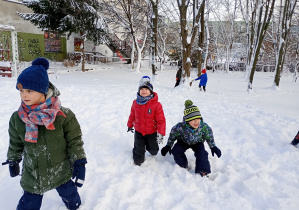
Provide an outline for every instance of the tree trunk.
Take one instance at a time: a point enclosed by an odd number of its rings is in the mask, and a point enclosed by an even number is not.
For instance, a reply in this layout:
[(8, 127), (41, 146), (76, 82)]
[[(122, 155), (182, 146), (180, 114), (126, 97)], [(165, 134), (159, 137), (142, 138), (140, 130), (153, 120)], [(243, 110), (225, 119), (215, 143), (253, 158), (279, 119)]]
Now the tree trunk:
[(289, 32), (291, 24), (292, 17), (293, 15), (297, 0), (295, 0), (294, 4), (290, 4), (292, 0), (284, 0), (283, 12), (282, 13), (281, 22), (278, 24), (281, 25), (281, 30), (279, 34), (280, 38), (280, 43), (278, 47), (278, 59), (276, 60), (275, 75), (274, 82), (277, 87), (279, 87), (280, 79), (283, 68), (286, 51), (288, 39)]
[(137, 55), (138, 55), (136, 67), (136, 72), (140, 73), (141, 61), (141, 49), (137, 48)]
[[(252, 49), (250, 65), (251, 69), (247, 90), (248, 90), (252, 89), (252, 85), (258, 59), (258, 58), (262, 44), (263, 41), (266, 34), (266, 32), (271, 20), (274, 8), (275, 0), (269, 1), (271, 0), (267, 0), (264, 5), (260, 5), (258, 6), (259, 10), (257, 16), (257, 21), (255, 24), (255, 29), (251, 31), (252, 35), (255, 34), (256, 39), (252, 42), (249, 44), (254, 45)], [(265, 11), (263, 13), (263, 7), (265, 7)]]
[(153, 1), (155, 0), (151, 0), (152, 7), (153, 11), (152, 18), (152, 29), (151, 33), (152, 33), (151, 39), (152, 43), (151, 45), (152, 59), (152, 74), (155, 75), (156, 75), (157, 66), (156, 65), (157, 46), (157, 36), (158, 18), (158, 0), (156, 0), (156, 2)]
[(133, 70), (134, 69), (134, 65), (135, 51), (135, 45), (133, 39), (132, 40), (132, 44), (131, 59), (131, 69)]
[(198, 68), (197, 66), (198, 71), (197, 75), (198, 77), (201, 76), (201, 72), (203, 60), (203, 52), (204, 42), (205, 30), (204, 19), (204, 15), (205, 1), (203, 1), (203, 5), (200, 9), (200, 31), (198, 37)]
[(83, 31), (80, 32), (81, 46), (82, 44), (81, 53), (81, 60), (82, 68), (82, 72), (85, 72), (85, 50), (84, 43), (85, 45), (84, 40), (84, 36), (82, 35), (84, 35)]
[[(177, 0), (178, 8), (179, 6), (180, 20), (180, 25), (182, 45), (182, 68), (184, 73), (185, 71), (184, 77), (190, 77), (191, 61), (191, 49), (196, 35), (198, 30), (198, 24), (200, 16), (200, 12), (199, 12), (201, 8), (198, 8), (198, 2), (197, 0), (193, 0), (193, 24), (190, 32), (188, 28), (189, 21), (187, 21), (187, 12), (189, 5), (190, 1), (185, 1)], [(203, 2), (200, 7), (203, 7)], [(205, 0), (203, 0), (204, 3)]]

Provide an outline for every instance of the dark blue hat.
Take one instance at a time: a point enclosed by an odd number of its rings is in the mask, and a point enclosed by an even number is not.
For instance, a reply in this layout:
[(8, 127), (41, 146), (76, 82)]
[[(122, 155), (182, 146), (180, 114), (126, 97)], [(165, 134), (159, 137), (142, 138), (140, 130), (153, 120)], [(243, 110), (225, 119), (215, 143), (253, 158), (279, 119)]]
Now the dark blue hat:
[(36, 59), (32, 62), (32, 66), (29, 67), (22, 71), (17, 80), (17, 84), (16, 87), (18, 90), (21, 89), (28, 89), (36, 91), (42, 93), (46, 95), (48, 91), (49, 85), (49, 80), (47, 71), (49, 67), (49, 63), (47, 59), (41, 57)]

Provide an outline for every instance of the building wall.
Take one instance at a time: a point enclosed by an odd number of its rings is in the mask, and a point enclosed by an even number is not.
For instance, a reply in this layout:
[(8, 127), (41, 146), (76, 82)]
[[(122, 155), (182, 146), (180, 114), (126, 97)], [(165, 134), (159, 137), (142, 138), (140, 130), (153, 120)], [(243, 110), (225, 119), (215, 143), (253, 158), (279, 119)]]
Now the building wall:
[(0, 24), (14, 26), (17, 32), (23, 32), (28, 33), (28, 32), (36, 34), (43, 34), (43, 31), (36, 26), (35, 26), (28, 21), (25, 20), (18, 15), (17, 12), (24, 13), (32, 13), (32, 10), (27, 7), (23, 4), (10, 1), (0, 0)]
[[(112, 57), (113, 55), (113, 53), (107, 45), (101, 45), (95, 46), (93, 42), (86, 40), (85, 43), (84, 48), (85, 46), (85, 52), (97, 52), (109, 57)], [(74, 39), (77, 37), (79, 37), (79, 34), (72, 34), (67, 40), (67, 52), (75, 52)]]

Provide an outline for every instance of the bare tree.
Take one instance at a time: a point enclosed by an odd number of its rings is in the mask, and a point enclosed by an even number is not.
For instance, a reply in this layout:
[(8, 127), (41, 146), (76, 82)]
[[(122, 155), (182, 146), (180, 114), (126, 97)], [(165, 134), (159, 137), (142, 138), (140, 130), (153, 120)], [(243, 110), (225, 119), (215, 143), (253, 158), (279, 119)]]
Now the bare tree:
[(158, 5), (159, 1), (157, 0), (151, 0), (152, 11), (151, 26), (151, 51), (152, 59), (151, 57), (152, 73), (154, 75), (156, 75), (156, 71), (157, 69), (156, 64), (157, 46), (157, 40), (158, 22)]
[[(298, 77), (297, 73), (299, 70), (299, 33), (298, 33), (294, 36), (295, 46), (296, 46), (295, 49), (296, 49), (295, 52), (295, 64), (293, 81), (296, 82), (296, 81)], [(299, 12), (298, 12), (294, 14), (295, 16), (294, 20), (295, 24), (293, 25), (299, 29)], [(297, 10), (295, 11), (298, 11), (299, 6), (297, 3)]]
[(177, 0), (177, 4), (179, 9), (180, 19), (180, 31), (182, 46), (182, 68), (185, 73), (184, 77), (190, 78), (191, 61), (190, 56), (191, 58), (191, 51), (194, 40), (195, 40), (199, 25), (200, 12), (199, 12), (204, 5), (197, 0), (193, 0), (192, 2), (189, 0)]
[[(200, 22), (198, 30), (198, 58), (198, 64), (197, 69), (198, 67), (198, 74), (197, 72), (198, 78), (201, 74), (201, 72), (203, 60), (203, 53), (205, 32), (205, 23), (204, 14), (205, 4), (205, 0), (202, 2), (202, 6), (200, 8)], [(209, 29), (207, 28), (206, 28), (207, 30)], [(209, 9), (208, 12), (209, 14)], [(205, 63), (204, 64), (205, 66)]]
[[(274, 82), (277, 87), (279, 87), (281, 72), (283, 68), (285, 57), (287, 51), (287, 47), (288, 39), (290, 31), (292, 19), (292, 17), (294, 13), (297, 1), (298, 0), (280, 0), (279, 10), (278, 11), (279, 15), (277, 25), (276, 31), (273, 31), (273, 41), (275, 53), (275, 75)], [(275, 22), (273, 21), (273, 26)]]
[(116, 1), (103, 0), (101, 4), (103, 13), (106, 15), (107, 22), (114, 26), (114, 28), (119, 30), (118, 33), (124, 32), (123, 30), (131, 35), (132, 43), (132, 70), (134, 67), (134, 51), (137, 50), (137, 62), (136, 71), (140, 72), (142, 53), (144, 49), (147, 40), (148, 30), (151, 12), (150, 4), (148, 1), (132, 0), (114, 0)]
[(294, 73), (294, 82), (296, 82), (298, 75), (297, 77), (297, 72), (299, 69), (299, 38), (297, 42), (296, 55), (296, 63)]
[(247, 12), (243, 16), (247, 25), (248, 45), (248, 53), (246, 71), (246, 77), (248, 80), (248, 84), (247, 89), (248, 91), (252, 89), (252, 85), (255, 71), (259, 56), (262, 44), (271, 20), (275, 4), (275, 0), (247, 0), (246, 10), (241, 10)]
[(166, 55), (169, 55), (172, 59), (177, 60), (181, 57), (181, 43), (180, 36), (178, 32), (180, 28), (179, 23), (179, 14), (177, 6), (175, 2), (171, 0), (164, 0), (160, 2), (159, 3), (159, 11), (160, 17), (158, 31), (158, 55), (161, 60), (161, 65), (160, 69), (163, 69), (163, 65), (165, 58)]
[[(214, 14), (217, 18), (220, 24), (220, 28), (219, 26), (221, 37), (222, 37), (222, 41), (225, 45), (226, 55), (226, 59), (225, 68), (227, 73), (229, 70), (229, 65), (231, 58), (232, 49), (234, 42), (235, 35), (236, 31), (235, 24), (237, 17), (238, 1), (236, 0), (221, 0), (220, 3), (225, 9), (225, 13), (224, 11), (225, 16), (221, 16), (222, 13), (219, 13), (219, 10), (213, 10)], [(226, 21), (224, 20), (227, 19)]]

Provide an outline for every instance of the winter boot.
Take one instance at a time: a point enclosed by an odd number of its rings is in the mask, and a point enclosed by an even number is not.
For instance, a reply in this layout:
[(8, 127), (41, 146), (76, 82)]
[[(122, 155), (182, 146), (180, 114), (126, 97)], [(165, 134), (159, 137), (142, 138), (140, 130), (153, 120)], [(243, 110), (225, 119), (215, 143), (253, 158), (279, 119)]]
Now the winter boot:
[(203, 177), (209, 178), (209, 177), (208, 173), (204, 172), (199, 172), (199, 174)]
[(143, 160), (134, 160), (134, 164), (140, 166), (141, 166), (141, 164), (145, 161)]
[(297, 134), (291, 143), (294, 147), (295, 146), (299, 143), (299, 130)]
[(290, 143), (294, 146), (296, 146), (299, 142), (299, 140), (297, 139), (295, 139)]

